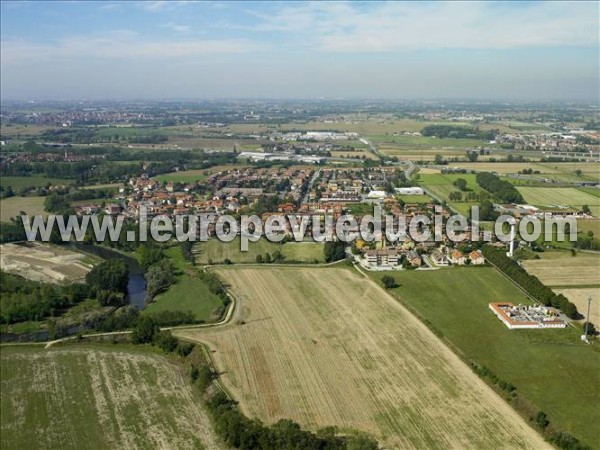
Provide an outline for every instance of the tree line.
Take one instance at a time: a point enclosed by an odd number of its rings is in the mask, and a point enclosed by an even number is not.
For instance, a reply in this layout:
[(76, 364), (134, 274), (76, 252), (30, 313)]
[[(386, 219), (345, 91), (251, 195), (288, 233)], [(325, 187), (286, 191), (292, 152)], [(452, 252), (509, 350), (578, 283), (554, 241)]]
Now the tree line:
[(500, 130), (489, 130), (485, 131), (480, 129), (477, 127), (457, 126), (451, 125), (426, 125), (421, 131), (421, 136), (434, 136), (438, 138), (468, 138), (482, 140), (493, 140)]
[(491, 193), (495, 200), (501, 203), (524, 203), (525, 201), (514, 185), (507, 181), (501, 180), (497, 175), (487, 172), (481, 172), (476, 175), (476, 180), (480, 187)]

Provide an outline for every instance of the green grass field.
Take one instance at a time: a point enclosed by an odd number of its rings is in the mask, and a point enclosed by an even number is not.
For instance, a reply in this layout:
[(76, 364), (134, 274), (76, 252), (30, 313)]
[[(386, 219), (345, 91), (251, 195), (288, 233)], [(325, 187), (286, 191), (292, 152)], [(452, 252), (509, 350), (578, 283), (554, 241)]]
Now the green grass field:
[(159, 295), (143, 309), (142, 314), (166, 311), (190, 311), (195, 315), (196, 319), (208, 322), (214, 321), (219, 319), (223, 303), (220, 298), (211, 292), (206, 285), (199, 277), (197, 270), (183, 259), (183, 255), (179, 246), (175, 246), (168, 249), (166, 253), (179, 273), (175, 284), (170, 287), (167, 291)]
[(158, 175), (152, 178), (160, 182), (174, 182), (191, 183), (197, 181), (201, 181), (207, 178), (208, 170), (189, 170), (185, 171), (181, 171), (169, 173)]
[(50, 178), (38, 176), (19, 177), (15, 176), (2, 176), (0, 179), (0, 186), (5, 189), (10, 185), (16, 194), (21, 188), (38, 187), (45, 187), (49, 184), (56, 185), (61, 185), (74, 183), (74, 180), (63, 179), (59, 178)]
[(600, 198), (591, 194), (575, 188), (553, 188), (531, 187), (517, 187), (527, 203), (535, 206), (544, 207), (548, 207), (567, 206), (573, 208), (578, 209), (587, 204), (595, 217), (600, 217)]
[(29, 216), (36, 215), (44, 215), (48, 214), (44, 210), (44, 205), (45, 197), (24, 197), (16, 196), (11, 198), (0, 199), (0, 222), (8, 222), (11, 218), (16, 217), (20, 214), (20, 210), (26, 212)]
[(315, 261), (322, 262), (324, 261), (323, 245), (315, 242), (293, 242), (282, 244), (270, 242), (266, 238), (262, 237), (258, 242), (248, 242), (248, 251), (243, 253), (240, 249), (240, 239), (237, 238), (230, 242), (222, 242), (215, 238), (197, 244), (198, 253), (196, 262), (199, 264), (208, 264), (209, 260), (216, 264), (228, 259), (235, 263), (256, 263), (256, 258), (259, 254), (263, 256), (267, 253), (272, 254), (277, 251), (281, 251), (284, 257), (284, 261), (293, 262), (302, 262), (311, 263)]
[(209, 421), (193, 388), (182, 373), (181, 368), (153, 348), (145, 347), (82, 344), (45, 349), (41, 346), (2, 347), (0, 377), (2, 389), (0, 447), (7, 449), (92, 449), (129, 448), (212, 448), (218, 444)]
[[(455, 347), (468, 358), (487, 367), (500, 378), (515, 385), (519, 393), (546, 413), (553, 424), (560, 429), (571, 433), (587, 444), (599, 449), (600, 437), (600, 407), (600, 353), (597, 346), (584, 346), (579, 339), (580, 330), (571, 327), (561, 330), (510, 330), (495, 317), (488, 308), (488, 303), (494, 301), (509, 301), (515, 303), (526, 303), (527, 299), (514, 285), (493, 268), (487, 267), (472, 268), (452, 268), (434, 271), (406, 271), (393, 274), (399, 286), (391, 290), (392, 294), (417, 313), (439, 331)], [(379, 281), (385, 273), (371, 273), (372, 277)]]
[(427, 195), (396, 195), (395, 197), (400, 200), (401, 200), (407, 204), (428, 204), (432, 202), (432, 198)]
[[(465, 216), (469, 214), (471, 205), (477, 204), (479, 202), (468, 202), (464, 201), (458, 202), (448, 200), (451, 193), (460, 190), (452, 184), (458, 179), (461, 178), (467, 181), (467, 188), (477, 193), (482, 190), (477, 183), (475, 174), (439, 174), (419, 174), (419, 184), (425, 188), (433, 195), (448, 203), (452, 207)], [(463, 191), (463, 197), (467, 194)]]

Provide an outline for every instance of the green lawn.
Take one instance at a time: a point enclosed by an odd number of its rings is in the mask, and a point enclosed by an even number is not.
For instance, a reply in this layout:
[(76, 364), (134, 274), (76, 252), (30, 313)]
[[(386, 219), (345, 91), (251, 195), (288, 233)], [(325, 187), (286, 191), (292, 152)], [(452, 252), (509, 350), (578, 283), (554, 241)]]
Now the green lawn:
[(324, 261), (323, 245), (315, 242), (293, 242), (281, 244), (268, 241), (264, 236), (256, 242), (248, 242), (248, 251), (244, 252), (240, 250), (240, 239), (237, 238), (230, 242), (222, 242), (215, 238), (211, 238), (206, 242), (201, 242), (196, 245), (199, 253), (197, 253), (197, 264), (208, 264), (210, 259), (214, 264), (223, 262), (226, 258), (235, 263), (256, 263), (256, 258), (259, 254), (263, 256), (268, 253), (272, 256), (274, 252), (281, 251), (284, 257), (284, 261), (293, 262), (313, 262), (316, 260), (320, 262)]
[[(392, 289), (391, 293), (433, 326), (455, 347), (468, 358), (488, 368), (502, 379), (515, 385), (519, 393), (546, 413), (553, 424), (560, 429), (569, 432), (587, 444), (599, 449), (600, 431), (600, 353), (597, 345), (592, 347), (582, 344), (579, 339), (580, 330), (570, 327), (563, 330), (510, 330), (492, 314), (487, 303), (494, 301), (527, 302), (525, 296), (509, 281), (493, 268), (487, 267), (451, 268), (434, 271), (406, 271), (393, 274), (399, 287)], [(385, 273), (370, 273), (378, 282)]]
[(195, 316), (197, 320), (202, 320), (206, 322), (214, 321), (219, 319), (223, 304), (220, 298), (211, 292), (206, 285), (199, 277), (197, 270), (183, 259), (183, 255), (179, 246), (174, 246), (165, 251), (179, 272), (176, 283), (170, 287), (167, 291), (159, 295), (143, 309), (142, 313), (149, 313), (167, 311), (191, 311)]

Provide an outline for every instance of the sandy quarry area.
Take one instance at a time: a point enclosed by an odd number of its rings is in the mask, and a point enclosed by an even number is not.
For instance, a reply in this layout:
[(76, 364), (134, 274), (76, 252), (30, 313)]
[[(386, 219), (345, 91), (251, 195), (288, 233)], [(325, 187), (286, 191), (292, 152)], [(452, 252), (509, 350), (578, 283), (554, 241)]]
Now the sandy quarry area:
[(91, 269), (91, 265), (83, 262), (86, 256), (60, 247), (37, 243), (25, 242), (0, 245), (0, 268), (7, 272), (22, 276), (33, 281), (56, 283), (68, 283), (82, 281), (87, 273)]

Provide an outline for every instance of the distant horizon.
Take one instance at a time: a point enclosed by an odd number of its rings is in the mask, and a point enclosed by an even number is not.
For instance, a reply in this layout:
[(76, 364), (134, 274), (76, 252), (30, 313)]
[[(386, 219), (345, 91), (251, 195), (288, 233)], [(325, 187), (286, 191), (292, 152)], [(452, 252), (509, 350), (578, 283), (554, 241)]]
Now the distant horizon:
[(598, 2), (215, 2), (170, 2), (152, 1), (130, 2), (20, 2), (7, 0), (0, 3), (0, 86), (3, 99), (68, 98), (78, 99), (237, 98), (318, 98), (483, 99), (537, 101), (597, 101), (600, 96), (599, 54), (600, 6)]
[(406, 97), (347, 97), (343, 98), (337, 97), (242, 97), (132, 97), (105, 97), (91, 98), (79, 97), (63, 98), (53, 97), (23, 98), (8, 98), (2, 96), (0, 103), (54, 103), (119, 102), (155, 102), (159, 103), (180, 102), (232, 102), (236, 101), (247, 102), (259, 101), (272, 102), (367, 102), (396, 103), (405, 102), (409, 103), (446, 102), (453, 102), (469, 104), (479, 103), (484, 104), (544, 104), (548, 103), (555, 104), (571, 104), (595, 106), (600, 107), (599, 99), (562, 98), (550, 99), (520, 98), (494, 98), (472, 97), (416, 97), (412, 98)]

